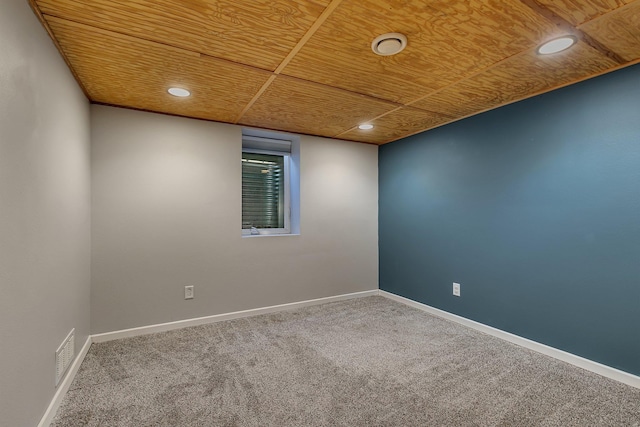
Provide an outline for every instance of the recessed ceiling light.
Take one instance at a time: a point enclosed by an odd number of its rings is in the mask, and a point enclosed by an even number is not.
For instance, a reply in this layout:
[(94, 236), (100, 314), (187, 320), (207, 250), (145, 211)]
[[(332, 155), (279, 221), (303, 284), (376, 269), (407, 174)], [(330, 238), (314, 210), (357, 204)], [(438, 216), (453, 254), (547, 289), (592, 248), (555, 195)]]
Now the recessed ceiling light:
[(398, 33), (389, 33), (378, 36), (374, 39), (371, 46), (372, 49), (377, 55), (386, 56), (394, 55), (402, 51), (407, 46), (407, 39), (405, 35)]
[(187, 90), (182, 88), (172, 87), (168, 89), (168, 93), (174, 96), (179, 97), (187, 97), (191, 95), (190, 91)]
[(358, 126), (359, 129), (364, 130), (368, 130), (373, 129), (374, 126), (371, 124), (362, 124)]
[(577, 39), (573, 36), (564, 36), (549, 41), (541, 45), (537, 50), (538, 54), (544, 55), (556, 53), (567, 49), (576, 43)]

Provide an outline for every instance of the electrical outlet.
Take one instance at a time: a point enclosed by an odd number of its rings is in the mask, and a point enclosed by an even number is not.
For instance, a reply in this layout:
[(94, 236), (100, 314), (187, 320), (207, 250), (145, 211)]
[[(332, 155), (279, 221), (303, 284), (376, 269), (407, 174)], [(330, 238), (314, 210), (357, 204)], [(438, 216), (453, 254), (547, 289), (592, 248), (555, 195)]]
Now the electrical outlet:
[(184, 291), (184, 298), (187, 299), (193, 299), (194, 297), (194, 286), (192, 285), (190, 286), (185, 286)]
[(461, 295), (460, 290), (461, 285), (459, 283), (455, 283), (454, 281), (453, 286), (453, 295), (458, 297)]

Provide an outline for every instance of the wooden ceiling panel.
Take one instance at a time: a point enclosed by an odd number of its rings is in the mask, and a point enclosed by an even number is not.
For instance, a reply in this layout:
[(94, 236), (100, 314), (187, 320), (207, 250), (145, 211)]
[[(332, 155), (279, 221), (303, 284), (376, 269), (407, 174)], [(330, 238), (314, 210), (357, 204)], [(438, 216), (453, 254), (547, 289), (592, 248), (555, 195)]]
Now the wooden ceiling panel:
[[(363, 0), (342, 2), (339, 6), (284, 70), (282, 73), (397, 102), (404, 103), (451, 83), (478, 69), (537, 45), (541, 39), (558, 31), (556, 26), (519, 1), (463, 1), (437, 0), (426, 2), (399, 0)], [(371, 51), (371, 42), (376, 36), (387, 32), (400, 32), (406, 35), (409, 41), (406, 49), (395, 57), (379, 57)]]
[(580, 29), (616, 53), (627, 61), (632, 61), (640, 58), (640, 1), (636, 1), (606, 15), (580, 26)]
[(210, 1), (204, 0), (182, 1), (160, 0), (37, 0), (37, 5), (44, 14), (66, 19), (148, 40), (194, 51), (240, 63), (247, 64), (273, 71), (293, 48), (324, 10), (330, 0), (224, 0)]
[[(640, 60), (640, 0), (195, 0), (28, 0), (55, 42), (91, 101), (164, 113), (380, 144), (567, 85)], [(409, 38), (407, 48), (396, 56), (377, 56), (370, 50), (373, 38), (386, 32), (401, 32)], [(567, 33), (575, 34), (580, 42), (569, 50), (549, 56), (536, 55), (535, 49), (542, 42)], [(169, 85), (189, 88), (193, 95), (183, 99), (170, 97), (166, 92)], [(356, 129), (357, 124), (373, 120), (376, 128), (367, 132)]]
[(356, 128), (337, 136), (338, 138), (357, 141), (377, 144), (381, 144), (395, 140), (445, 123), (451, 121), (450, 117), (410, 107), (402, 107), (374, 120), (367, 122), (374, 125), (374, 129), (370, 130), (361, 130)]
[(263, 94), (244, 115), (240, 123), (258, 127), (331, 137), (351, 128), (358, 124), (396, 108), (394, 104), (374, 99), (364, 96), (317, 84), (285, 76), (278, 76)]
[(616, 9), (634, 0), (537, 0), (537, 2), (575, 26), (583, 23)]
[[(226, 122), (232, 122), (244, 107), (269, 77), (271, 73), (220, 60), (201, 58), (199, 54), (133, 38), (102, 30), (98, 31), (88, 26), (48, 16), (47, 21), (72, 67), (83, 83), (92, 101), (165, 113)], [(175, 85), (188, 88), (193, 94), (188, 98), (176, 98), (166, 92), (168, 88)]]
[(510, 58), (495, 66), (470, 78), (450, 86), (439, 92), (414, 103), (413, 106), (460, 118), (529, 97), (600, 73), (617, 65), (613, 60), (584, 43), (580, 42), (575, 46), (561, 55), (540, 56), (532, 50)]

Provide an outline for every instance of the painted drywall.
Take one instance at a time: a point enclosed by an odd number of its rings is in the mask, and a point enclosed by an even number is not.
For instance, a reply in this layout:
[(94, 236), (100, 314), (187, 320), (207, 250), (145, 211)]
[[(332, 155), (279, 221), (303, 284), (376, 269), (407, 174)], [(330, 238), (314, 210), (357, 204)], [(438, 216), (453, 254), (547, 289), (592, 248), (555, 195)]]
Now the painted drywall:
[[(92, 110), (92, 333), (99, 333), (172, 321), (374, 289), (378, 286), (377, 214), (378, 179), (377, 174), (377, 147), (373, 146), (301, 135), (300, 147), (301, 231), (299, 236), (241, 237), (241, 127), (110, 107), (93, 105)], [(184, 300), (185, 285), (195, 285), (195, 300)]]
[[(379, 157), (380, 201), (380, 288), (447, 311), (631, 373), (640, 375), (640, 309), (640, 66), (634, 66), (380, 147)], [(452, 296), (452, 282), (461, 283), (461, 297)]]
[(53, 44), (25, 0), (3, 0), (0, 6), (0, 154), (0, 426), (36, 426), (55, 393), (55, 350), (73, 327), (76, 331), (76, 353), (89, 335), (90, 265), (89, 104)]

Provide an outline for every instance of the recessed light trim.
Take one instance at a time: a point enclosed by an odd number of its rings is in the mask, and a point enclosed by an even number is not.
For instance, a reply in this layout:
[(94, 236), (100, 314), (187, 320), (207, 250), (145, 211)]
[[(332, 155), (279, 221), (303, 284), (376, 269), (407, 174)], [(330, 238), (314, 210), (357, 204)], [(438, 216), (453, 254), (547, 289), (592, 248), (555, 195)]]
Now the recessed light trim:
[(373, 52), (381, 56), (387, 56), (394, 55), (402, 51), (407, 45), (407, 37), (400, 33), (388, 33), (379, 36), (374, 39), (371, 45)]
[(557, 53), (565, 50), (571, 47), (577, 42), (577, 38), (574, 36), (568, 35), (549, 40), (537, 48), (537, 53), (541, 55), (545, 55)]
[(172, 87), (168, 89), (168, 93), (174, 96), (179, 97), (187, 97), (191, 95), (191, 93), (189, 90), (182, 88), (174, 87)]
[(359, 129), (364, 130), (368, 130), (373, 129), (374, 126), (371, 124), (362, 124), (358, 126)]

